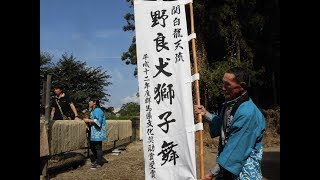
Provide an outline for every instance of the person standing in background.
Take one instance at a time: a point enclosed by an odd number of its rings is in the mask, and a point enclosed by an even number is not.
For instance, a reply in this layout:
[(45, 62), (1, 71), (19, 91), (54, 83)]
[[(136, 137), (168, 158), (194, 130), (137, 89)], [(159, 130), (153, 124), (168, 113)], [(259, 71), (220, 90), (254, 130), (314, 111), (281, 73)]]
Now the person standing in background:
[(99, 99), (96, 97), (91, 97), (89, 101), (89, 108), (91, 109), (90, 118), (91, 119), (85, 118), (84, 117), (84, 122), (89, 123), (90, 131), (90, 148), (93, 154), (93, 159), (91, 160), (92, 164), (91, 165), (91, 169), (95, 169), (101, 167), (102, 165), (103, 152), (102, 149), (102, 142), (106, 140), (107, 139), (106, 134), (106, 117), (104, 112), (101, 108)]
[(64, 91), (63, 86), (59, 84), (55, 84), (54, 86), (54, 90), (55, 96), (51, 101), (51, 108), (52, 106), (50, 117), (51, 120), (80, 120), (78, 116), (78, 113), (74, 104), (72, 100)]

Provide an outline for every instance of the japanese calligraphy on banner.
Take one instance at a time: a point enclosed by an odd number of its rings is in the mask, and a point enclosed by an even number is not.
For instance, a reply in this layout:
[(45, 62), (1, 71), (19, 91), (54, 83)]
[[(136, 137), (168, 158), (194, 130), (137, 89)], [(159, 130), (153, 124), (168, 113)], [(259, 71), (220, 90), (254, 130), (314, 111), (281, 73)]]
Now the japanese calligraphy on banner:
[(136, 38), (138, 74), (140, 101), (140, 117), (142, 125), (143, 135), (143, 143), (145, 166), (145, 175), (146, 179), (155, 179), (176, 180), (185, 179), (192, 180), (196, 178), (195, 143), (194, 122), (192, 94), (191, 73), (190, 59), (186, 18), (185, 11), (185, 1), (134, 1), (134, 6)]

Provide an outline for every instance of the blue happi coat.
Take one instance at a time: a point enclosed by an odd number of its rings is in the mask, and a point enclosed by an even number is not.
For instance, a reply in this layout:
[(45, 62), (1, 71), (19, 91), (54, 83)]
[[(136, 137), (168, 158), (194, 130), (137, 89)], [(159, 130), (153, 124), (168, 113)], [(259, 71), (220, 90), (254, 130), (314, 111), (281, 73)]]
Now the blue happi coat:
[[(230, 124), (230, 131), (227, 138), (228, 140), (224, 146), (220, 151), (217, 157), (217, 163), (225, 169), (232, 173), (232, 174), (236, 175), (237, 179), (262, 179), (261, 166), (260, 164), (262, 159), (262, 140), (265, 130), (265, 119), (261, 112), (252, 101), (251, 99), (250, 99), (240, 104), (236, 111)], [(220, 115), (213, 114), (212, 119), (210, 123), (210, 133), (212, 138), (215, 137), (220, 136), (221, 134), (222, 119)], [(221, 137), (219, 143), (221, 145)]]
[(90, 141), (103, 141), (107, 139), (106, 134), (106, 120), (105, 113), (100, 109), (102, 108), (96, 107), (91, 113), (91, 119), (95, 122), (91, 124), (90, 130), (91, 132)]

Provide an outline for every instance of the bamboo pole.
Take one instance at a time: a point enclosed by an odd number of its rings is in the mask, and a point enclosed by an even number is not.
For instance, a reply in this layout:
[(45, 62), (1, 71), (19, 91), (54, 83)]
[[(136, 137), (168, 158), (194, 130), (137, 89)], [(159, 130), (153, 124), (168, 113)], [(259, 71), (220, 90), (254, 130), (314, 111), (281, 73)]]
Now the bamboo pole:
[[(203, 147), (203, 130), (199, 130), (198, 132), (197, 130), (199, 137), (199, 145), (200, 151), (199, 155), (200, 161), (200, 178), (203, 179), (204, 177), (204, 170)], [(198, 70), (196, 52), (195, 40), (193, 37), (192, 42), (192, 51), (194, 63), (194, 72), (195, 74), (198, 73)], [(199, 80), (196, 80), (195, 82), (195, 86), (196, 104), (199, 105), (200, 105)], [(190, 11), (191, 29), (191, 33), (194, 33), (194, 25), (193, 6), (193, 2), (190, 2)], [(202, 123), (202, 115), (200, 114), (198, 114), (198, 123)]]

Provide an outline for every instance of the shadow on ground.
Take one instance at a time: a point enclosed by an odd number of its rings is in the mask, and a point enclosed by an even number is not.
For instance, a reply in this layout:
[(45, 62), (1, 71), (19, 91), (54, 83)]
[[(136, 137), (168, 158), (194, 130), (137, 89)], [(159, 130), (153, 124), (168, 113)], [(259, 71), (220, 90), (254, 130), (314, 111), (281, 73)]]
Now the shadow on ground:
[(51, 177), (53, 177), (57, 174), (71, 170), (76, 168), (85, 164), (86, 156), (80, 153), (68, 152), (69, 153), (64, 153), (53, 157), (49, 160), (48, 175), (49, 173)]

